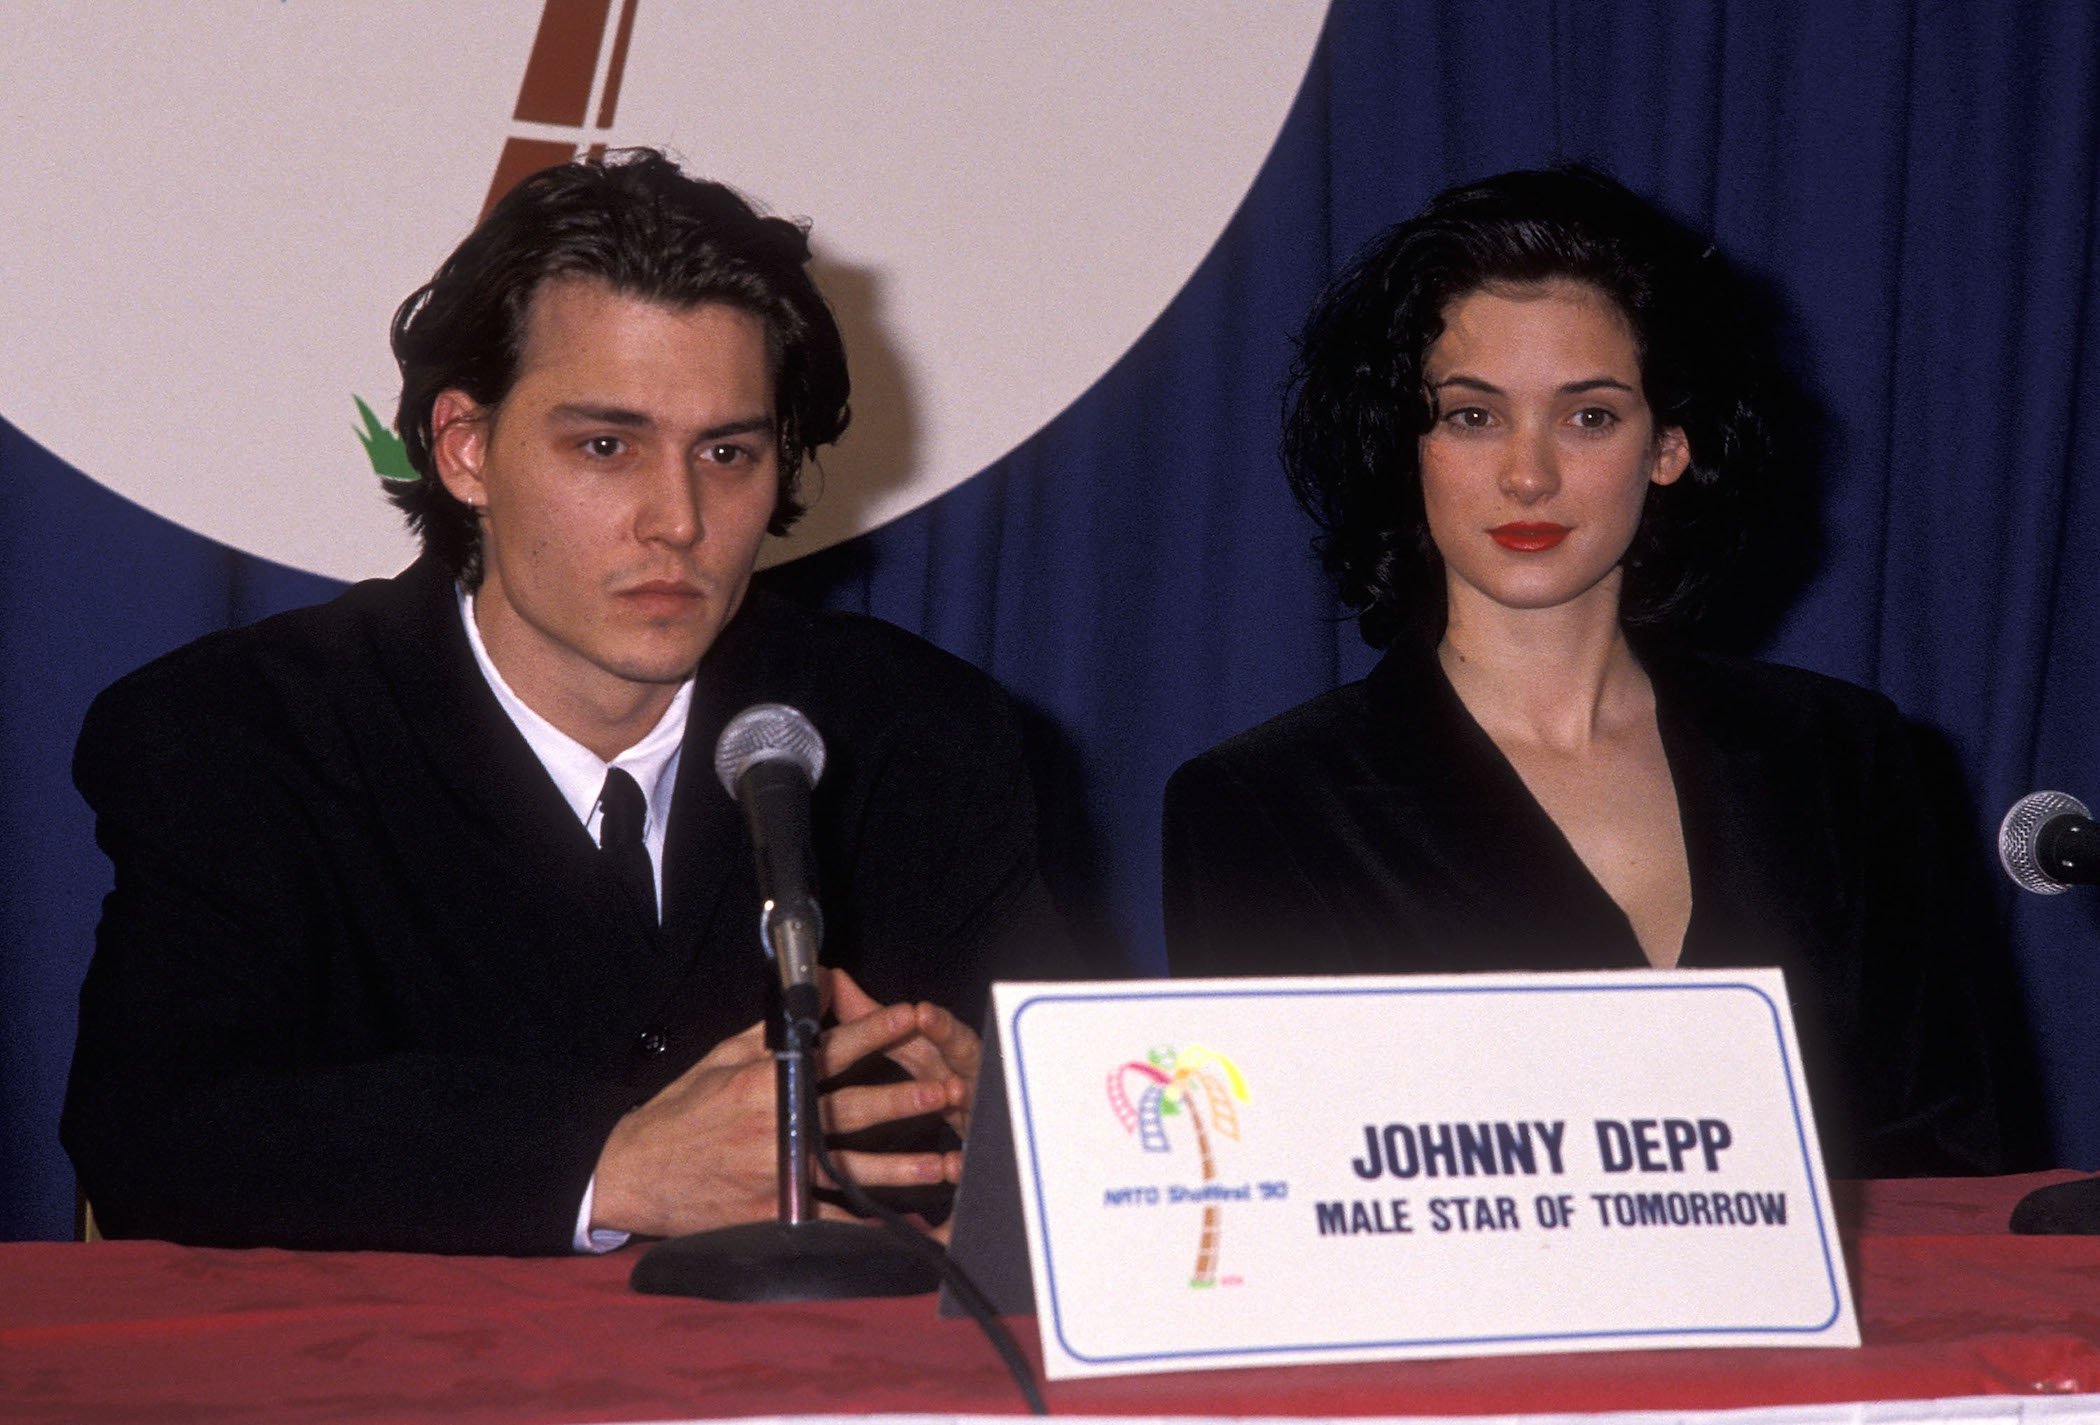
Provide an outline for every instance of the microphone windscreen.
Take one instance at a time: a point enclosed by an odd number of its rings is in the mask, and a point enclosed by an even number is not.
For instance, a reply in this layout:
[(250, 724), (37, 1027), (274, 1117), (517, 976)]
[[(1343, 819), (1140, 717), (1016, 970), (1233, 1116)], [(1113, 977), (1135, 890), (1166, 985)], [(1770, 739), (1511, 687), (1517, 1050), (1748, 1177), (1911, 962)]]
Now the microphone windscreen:
[(1998, 841), (2001, 864), (2007, 875), (2020, 887), (2036, 894), (2058, 894), (2070, 889), (2069, 884), (2051, 875), (2039, 862), (2037, 851), (2041, 829), (2059, 816), (2091, 817), (2087, 807), (2075, 797), (2059, 791), (2037, 791), (2022, 798), (2009, 809), (2001, 824)]
[(825, 748), (822, 738), (803, 712), (782, 703), (760, 703), (747, 708), (727, 723), (716, 744), (714, 766), (718, 779), (732, 798), (738, 797), (738, 782), (751, 766), (761, 761), (784, 760), (799, 768), (812, 787), (819, 781), (825, 764)]

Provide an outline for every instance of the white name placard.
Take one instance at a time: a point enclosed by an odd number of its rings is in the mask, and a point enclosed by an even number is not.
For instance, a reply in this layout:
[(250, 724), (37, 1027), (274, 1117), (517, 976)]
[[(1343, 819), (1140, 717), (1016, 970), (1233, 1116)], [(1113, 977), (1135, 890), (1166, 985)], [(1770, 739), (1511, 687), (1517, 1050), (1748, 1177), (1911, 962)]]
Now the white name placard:
[(1858, 1334), (1782, 979), (1776, 970), (996, 985), (994, 997), (1046, 1370), (1053, 1377), (1316, 1361), (1719, 1345), (1858, 1345)]

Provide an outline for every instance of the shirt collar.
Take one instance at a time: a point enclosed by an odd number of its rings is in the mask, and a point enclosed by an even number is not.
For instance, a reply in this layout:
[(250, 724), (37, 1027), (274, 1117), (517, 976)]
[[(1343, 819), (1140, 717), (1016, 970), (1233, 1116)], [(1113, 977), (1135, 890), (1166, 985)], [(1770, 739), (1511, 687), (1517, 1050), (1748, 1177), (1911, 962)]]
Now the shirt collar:
[(554, 726), (525, 703), (506, 682), (490, 658), (476, 623), (474, 593), (456, 586), (458, 608), (476, 664), (498, 701), (547, 771), (580, 822), (590, 826), (609, 766), (618, 766), (632, 775), (646, 797), (648, 829), (659, 837), (668, 817), (694, 684), (690, 676), (679, 687), (661, 718), (641, 739), (608, 762)]

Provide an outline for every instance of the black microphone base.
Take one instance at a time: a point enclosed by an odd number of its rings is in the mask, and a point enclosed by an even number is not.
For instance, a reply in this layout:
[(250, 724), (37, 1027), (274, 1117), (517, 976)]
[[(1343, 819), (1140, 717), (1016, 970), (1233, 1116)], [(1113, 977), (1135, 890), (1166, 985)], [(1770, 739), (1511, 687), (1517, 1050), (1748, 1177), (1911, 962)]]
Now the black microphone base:
[(820, 1219), (791, 1226), (776, 1222), (745, 1224), (666, 1240), (649, 1249), (637, 1263), (629, 1281), (633, 1289), (646, 1293), (751, 1302), (826, 1300), (930, 1293), (940, 1282), (935, 1264), (880, 1227)]
[(2100, 1178), (2089, 1178), (2037, 1188), (2023, 1197), (2012, 1213), (2009, 1225), (2013, 1233), (2035, 1235), (2100, 1235)]

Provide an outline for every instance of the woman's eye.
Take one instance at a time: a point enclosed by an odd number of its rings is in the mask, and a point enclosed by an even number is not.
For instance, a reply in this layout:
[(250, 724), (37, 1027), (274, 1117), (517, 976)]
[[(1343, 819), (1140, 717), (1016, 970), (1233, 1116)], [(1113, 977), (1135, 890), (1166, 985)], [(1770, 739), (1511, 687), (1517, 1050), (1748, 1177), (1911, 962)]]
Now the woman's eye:
[(1618, 422), (1617, 414), (1606, 408), (1585, 408), (1575, 414), (1575, 422), (1579, 428), (1592, 431), (1608, 430)]
[(743, 446), (732, 444), (717, 444), (707, 448), (706, 457), (709, 462), (719, 464), (733, 464), (749, 458), (749, 452)]
[(1444, 418), (1447, 423), (1462, 429), (1481, 429), (1492, 423), (1490, 413), (1480, 407), (1461, 407), (1448, 412)]

